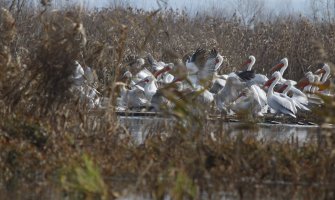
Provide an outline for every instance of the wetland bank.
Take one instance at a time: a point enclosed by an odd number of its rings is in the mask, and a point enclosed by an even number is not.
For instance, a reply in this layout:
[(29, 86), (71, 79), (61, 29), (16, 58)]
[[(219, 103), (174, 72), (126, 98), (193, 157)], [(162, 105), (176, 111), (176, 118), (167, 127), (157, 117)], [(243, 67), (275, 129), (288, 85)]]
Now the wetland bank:
[[(264, 125), (255, 125), (256, 119), (241, 120), (240, 124), (213, 122), (189, 109), (187, 101), (181, 103), (168, 113), (176, 122), (163, 121), (157, 126), (149, 120), (157, 122), (156, 115), (149, 119), (145, 137), (138, 142), (126, 122), (117, 115), (115, 106), (118, 90), (116, 86), (123, 68), (127, 65), (127, 58), (133, 55), (143, 56), (150, 52), (154, 57), (173, 62), (179, 57), (200, 46), (209, 49), (215, 46), (229, 61), (223, 71), (230, 71), (251, 53), (258, 57), (258, 66), (255, 70), (265, 72), (284, 56), (290, 57), (290, 67), (286, 77), (298, 81), (308, 69), (315, 70), (319, 62), (335, 63), (334, 22), (313, 20), (303, 17), (281, 16), (272, 20), (254, 21), (252, 28), (243, 24), (237, 16), (215, 16), (204, 14), (193, 17), (171, 10), (144, 11), (133, 8), (116, 7), (94, 10), (72, 7), (54, 10), (48, 1), (42, 1), (41, 7), (33, 8), (21, 1), (2, 1), (0, 36), (0, 107), (0, 199), (165, 199), (288, 199), (333, 199), (335, 187), (335, 130), (327, 128), (324, 124), (334, 124), (335, 115), (334, 99), (325, 97), (325, 104), (306, 115), (298, 116), (316, 123), (318, 127), (306, 134), (312, 138), (302, 142), (294, 134), (280, 140), (265, 139), (257, 134), (247, 133), (260, 131)], [(68, 78), (72, 73), (74, 60), (94, 69), (97, 77), (97, 88), (102, 95), (109, 98), (108, 108), (97, 111), (88, 107), (87, 103), (68, 90), (71, 83)], [(142, 126), (148, 118), (136, 118), (133, 130)], [(269, 129), (273, 134), (276, 129)]]

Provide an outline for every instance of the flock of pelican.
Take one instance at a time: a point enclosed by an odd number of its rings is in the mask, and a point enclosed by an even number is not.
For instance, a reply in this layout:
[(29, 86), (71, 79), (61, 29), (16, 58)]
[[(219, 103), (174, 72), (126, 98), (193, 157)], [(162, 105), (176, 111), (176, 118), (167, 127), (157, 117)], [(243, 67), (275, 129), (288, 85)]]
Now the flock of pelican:
[[(204, 108), (213, 108), (221, 112), (225, 112), (229, 114), (250, 113), (254, 116), (262, 116), (267, 113), (286, 115), (296, 118), (297, 112), (309, 112), (312, 107), (319, 106), (324, 103), (320, 95), (330, 95), (330, 68), (328, 64), (324, 63), (315, 73), (307, 72), (304, 78), (297, 82), (293, 80), (288, 80), (283, 77), (285, 72), (288, 67), (288, 59), (284, 58), (270, 70), (271, 78), (261, 74), (256, 74), (253, 69), (256, 59), (253, 55), (249, 56), (243, 66), (246, 70), (234, 72), (227, 74), (217, 74), (222, 66), (225, 58), (214, 49), (209, 52), (203, 49), (197, 49), (194, 53), (189, 56), (182, 62), (175, 64), (155, 60), (149, 53), (146, 58), (148, 65), (145, 65), (145, 59), (141, 58), (136, 59), (131, 62), (116, 84), (119, 88), (119, 96), (116, 103), (117, 109), (121, 111), (142, 108), (147, 108), (151, 110), (158, 111), (163, 107), (172, 109), (175, 103), (165, 96), (163, 90), (173, 85), (174, 91), (179, 94), (187, 94), (178, 98), (185, 98), (192, 97), (192, 103), (194, 107), (200, 106)], [(82, 78), (90, 76), (90, 72), (84, 71), (78, 62), (76, 70), (72, 78), (76, 90), (84, 97), (88, 99), (90, 108), (101, 107), (102, 101), (97, 90), (92, 87), (83, 87)], [(198, 94), (193, 96), (189, 94)]]

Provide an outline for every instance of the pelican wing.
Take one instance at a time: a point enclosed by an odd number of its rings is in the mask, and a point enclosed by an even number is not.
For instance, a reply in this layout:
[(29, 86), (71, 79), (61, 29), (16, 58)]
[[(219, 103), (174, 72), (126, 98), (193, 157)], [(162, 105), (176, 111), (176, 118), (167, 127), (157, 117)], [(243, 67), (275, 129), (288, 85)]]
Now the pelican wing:
[(204, 66), (206, 58), (206, 51), (204, 49), (200, 48), (199, 47), (191, 57), (190, 62), (193, 62), (198, 68), (202, 68)]
[(261, 104), (259, 105), (264, 106), (267, 104), (267, 97), (265, 91), (258, 86), (257, 85), (253, 85), (252, 88), (254, 89), (258, 96)]
[(300, 90), (293, 86), (292, 86), (290, 90), (293, 94), (293, 97), (291, 98), (295, 98), (293, 99), (301, 104), (306, 105), (308, 104), (308, 100), (307, 95)]
[(294, 110), (290, 101), (289, 100), (278, 95), (272, 95), (268, 101), (269, 104), (271, 108), (272, 108), (278, 112), (285, 114), (287, 114), (295, 118), (296, 118), (295, 114), (293, 110)]
[(226, 82), (227, 81), (220, 78), (218, 78), (216, 79), (215, 80), (211, 88), (210, 87), (210, 92), (216, 94), (222, 89), (225, 87)]
[(252, 71), (246, 71), (238, 72), (236, 73), (239, 78), (244, 81), (249, 81), (254, 78), (255, 78), (255, 74), (254, 70), (250, 70)]
[(197, 103), (198, 102), (202, 105), (208, 105), (212, 102), (214, 101), (214, 95), (210, 92), (208, 90), (204, 90), (200, 95), (198, 95), (196, 99), (197, 99)]
[(255, 84), (262, 85), (267, 81), (268, 81), (268, 79), (265, 75), (261, 74), (255, 74), (255, 76), (252, 80)]
[(136, 76), (137, 78), (141, 80), (149, 76), (153, 76), (153, 74), (147, 69), (145, 68), (139, 72), (138, 73)]
[(236, 100), (236, 99), (240, 93), (241, 90), (246, 87), (246, 83), (242, 82), (235, 76), (229, 76), (227, 80), (225, 86), (222, 90), (219, 91), (218, 96), (219, 99), (226, 104), (231, 103)]

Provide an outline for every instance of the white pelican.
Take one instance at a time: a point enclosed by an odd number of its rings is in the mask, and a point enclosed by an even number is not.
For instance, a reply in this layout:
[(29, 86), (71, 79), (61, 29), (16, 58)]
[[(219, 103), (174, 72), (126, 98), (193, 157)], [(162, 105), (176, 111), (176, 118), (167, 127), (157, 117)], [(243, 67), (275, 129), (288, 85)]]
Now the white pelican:
[(173, 82), (175, 78), (172, 74), (168, 73), (170, 71), (174, 68), (174, 64), (172, 63), (167, 63), (169, 64), (165, 64), (163, 68), (155, 72), (154, 75), (157, 79), (157, 81), (164, 84), (168, 84)]
[(256, 59), (253, 55), (249, 55), (248, 60), (242, 65), (247, 67), (246, 71), (237, 73), (231, 73), (230, 76), (239, 75), (239, 76), (244, 78), (247, 87), (245, 88), (243, 93), (240, 94), (238, 99), (234, 102), (232, 109), (234, 112), (238, 112), (239, 108), (242, 112), (246, 109), (248, 109), (252, 111), (253, 115), (258, 116), (263, 116), (263, 113), (265, 113), (267, 109), (267, 100), (266, 93), (259, 86), (259, 85), (263, 85), (268, 79), (267, 77), (261, 74), (255, 74), (252, 68), (254, 68), (253, 67), (256, 61)]
[[(280, 73), (282, 77), (280, 81), (279, 79), (279, 83), (283, 84), (283, 83), (287, 80), (283, 78), (283, 76), (288, 66), (288, 60), (287, 58), (283, 58), (282, 60), (281, 58), (281, 61), (273, 67), (270, 71), (272, 73), (278, 70), (279, 70)], [(293, 83), (293, 85), (296, 85), (297, 84), (294, 80)]]
[(220, 67), (223, 62), (223, 58), (215, 49), (211, 50), (207, 58), (206, 51), (203, 49), (197, 49), (193, 54), (186, 62), (186, 66), (188, 73), (187, 77), (190, 80), (193, 87), (192, 90), (194, 91), (190, 92), (191, 97), (196, 97), (193, 99), (199, 106), (203, 106), (205, 108), (209, 108), (214, 100), (214, 94), (208, 90), (207, 91), (207, 87), (212, 83), (214, 75), (217, 75), (217, 71)]
[[(249, 85), (255, 84), (259, 85), (263, 85), (267, 80), (268, 82), (268, 78), (265, 75), (261, 74), (256, 74), (254, 75), (255, 77), (251, 79)], [(247, 71), (252, 71), (253, 69), (253, 67), (256, 61), (256, 58), (252, 55), (250, 55), (247, 61), (243, 64), (244, 66), (247, 65)]]
[(92, 85), (93, 84), (96, 82), (96, 76), (94, 72), (91, 67), (86, 66), (85, 68), (84, 66), (84, 78), (85, 78), (87, 83)]
[(322, 77), (320, 76), (322, 75), (314, 74), (314, 84), (311, 85), (313, 85), (311, 89), (311, 93), (315, 94), (315, 92), (316, 94), (318, 90), (319, 91), (318, 83), (319, 83)]
[(329, 91), (330, 85), (330, 68), (328, 64), (324, 63), (321, 69), (318, 70), (314, 73), (322, 76), (320, 81), (315, 83), (315, 84), (319, 86), (320, 95), (321, 94), (326, 95), (330, 95), (330, 89)]
[(199, 74), (198, 76), (200, 81), (203, 82), (211, 82), (215, 73), (218, 71), (223, 62), (223, 57), (218, 53), (216, 49), (212, 49), (210, 52), (208, 57), (204, 65), (205, 66), (199, 66), (200, 68)]
[(228, 75), (219, 75), (216, 73), (214, 73), (212, 84), (212, 86), (209, 91), (214, 94), (216, 94), (222, 89), (225, 87), (226, 81), (228, 77)]
[(243, 81), (237, 74), (233, 73), (231, 73), (228, 77), (225, 84), (224, 88), (223, 88), (219, 91), (215, 97), (215, 100), (217, 108), (221, 111), (224, 110), (226, 110), (226, 106), (230, 104), (237, 99), (241, 91), (246, 87), (247, 87), (247, 82)]
[(250, 82), (254, 77), (255, 79), (255, 74), (253, 70), (250, 71), (246, 70), (248, 71), (237, 72), (233, 72), (229, 74), (224, 87), (218, 92), (215, 98), (215, 101), (217, 106), (221, 111), (226, 109), (225, 106), (227, 106), (235, 101), (238, 97), (243, 89), (254, 84), (254, 83)]
[[(302, 110), (306, 111), (310, 111), (310, 109), (306, 107), (308, 104), (308, 97), (302, 92), (298, 89), (294, 87), (292, 82), (291, 80), (287, 80), (282, 87), (279, 90), (280, 93), (282, 90), (282, 94), (286, 95), (293, 104), (296, 107)], [(288, 92), (291, 92), (292, 94), (292, 98), (288, 97)]]
[(146, 85), (145, 81), (142, 81), (146, 78), (150, 76), (156, 77), (160, 74), (159, 73), (155, 73), (158, 75), (155, 75), (148, 70), (147, 68), (144, 68), (136, 74), (132, 79), (132, 83), (131, 86), (135, 86), (133, 85), (139, 86), (143, 88), (144, 88), (145, 84)]
[(145, 68), (143, 69), (136, 74), (134, 78), (136, 79), (140, 79), (141, 80), (148, 76), (153, 75), (147, 68)]
[(310, 82), (309, 92), (308, 90), (307, 92), (309, 105), (312, 106), (319, 106), (323, 104), (324, 104), (324, 102), (317, 94), (319, 90), (318, 84), (320, 81), (322, 76), (314, 74), (313, 76), (314, 78), (312, 82)]
[(127, 89), (125, 84), (121, 85), (120, 97), (117, 98), (117, 103), (118, 109), (122, 110), (126, 110), (128, 108), (133, 109), (131, 108), (136, 108), (145, 107), (149, 105), (150, 104), (148, 100), (146, 98), (143, 91), (140, 89), (136, 87), (135, 87), (131, 89)]
[(161, 70), (167, 66), (167, 65), (171, 65), (171, 63), (167, 64), (165, 62), (161, 61), (158, 62), (158, 61), (154, 59), (152, 55), (149, 53), (147, 57), (148, 63), (149, 63), (151, 67), (155, 72)]
[(197, 91), (198, 92), (202, 91), (197, 97), (197, 102), (203, 105), (209, 105), (214, 101), (214, 97), (213, 93), (210, 92), (206, 89), (201, 88), (203, 87), (199, 87)]
[(306, 73), (305, 72), (305, 76), (303, 78), (299, 80), (296, 86), (299, 89), (306, 93), (309, 93), (312, 86), (311, 83), (313, 83), (315, 78), (314, 79), (314, 74), (310, 71)]
[(247, 65), (247, 71), (251, 71), (256, 61), (256, 58), (252, 55), (250, 55), (247, 60), (243, 65), (243, 66)]
[[(260, 97), (258, 88), (261, 89), (256, 85), (252, 85), (249, 87), (244, 89), (238, 97), (238, 98), (230, 107), (235, 113), (239, 114), (239, 113), (243, 114), (250, 113), (254, 116), (263, 116), (263, 113), (267, 111), (263, 109), (266, 105), (266, 93), (265, 96), (265, 100)], [(265, 93), (263, 90), (261, 92)]]
[(186, 95), (186, 99), (190, 99), (191, 101), (190, 106), (195, 107), (197, 108), (195, 109), (191, 110), (193, 111), (197, 111), (197, 110), (201, 112), (204, 111), (206, 111), (211, 108), (212, 104), (214, 100), (214, 94), (210, 92), (202, 86), (198, 86), (195, 90), (188, 91), (186, 90), (188, 94)]
[(158, 89), (157, 80), (156, 78), (160, 76), (162, 74), (171, 70), (172, 69), (171, 65), (167, 65), (167, 66), (158, 71), (153, 74), (150, 73), (150, 74), (141, 80), (136, 83), (135, 85), (141, 85), (143, 82), (144, 86), (144, 91), (145, 95), (149, 102), (150, 102), (153, 96), (154, 96)]
[(278, 114), (280, 113), (289, 115), (295, 118), (296, 118), (295, 113), (295, 109), (290, 100), (280, 95), (279, 93), (273, 91), (276, 84), (280, 81), (282, 77), (280, 72), (274, 72), (273, 77), (274, 75), (275, 79), (270, 86), (267, 93), (267, 101), (269, 106)]
[(147, 76), (147, 77), (140, 81), (135, 84), (138, 85), (142, 83), (145, 83), (144, 87), (144, 91), (145, 95), (149, 102), (150, 102), (152, 98), (157, 91), (158, 87), (157, 83), (157, 79), (153, 76)]
[(145, 60), (142, 58), (131, 55), (129, 55), (126, 59), (126, 61), (127, 67), (125, 68), (133, 74), (137, 74), (140, 70), (142, 70), (144, 63), (145, 65)]
[(85, 73), (83, 68), (79, 63), (78, 61), (74, 61), (75, 68), (74, 69), (73, 74), (69, 77), (72, 82), (74, 86), (82, 86), (84, 82), (84, 75)]
[(73, 72), (69, 78), (72, 83), (72, 85), (70, 89), (70, 91), (77, 93), (79, 95), (80, 99), (87, 103), (89, 108), (94, 108), (99, 106), (100, 102), (100, 98), (99, 98), (98, 94), (101, 94), (93, 87), (94, 79), (94, 74), (91, 68), (87, 67), (86, 66), (85, 71), (81, 65), (80, 65), (78, 61), (74, 61), (74, 67), (75, 67)]
[(200, 68), (204, 63), (206, 52), (204, 49), (198, 48), (186, 62), (187, 75), (194, 89), (197, 85), (199, 85), (198, 73)]
[(175, 105), (164, 96), (162, 91), (160, 90), (158, 90), (153, 96), (151, 100), (151, 105), (154, 111), (159, 111), (163, 108), (169, 109), (173, 107)]
[(320, 81), (322, 84), (326, 82), (329, 79), (330, 75), (330, 68), (328, 64), (324, 63), (321, 69), (318, 70), (314, 73), (319, 75), (320, 73), (322, 76), (321, 80)]

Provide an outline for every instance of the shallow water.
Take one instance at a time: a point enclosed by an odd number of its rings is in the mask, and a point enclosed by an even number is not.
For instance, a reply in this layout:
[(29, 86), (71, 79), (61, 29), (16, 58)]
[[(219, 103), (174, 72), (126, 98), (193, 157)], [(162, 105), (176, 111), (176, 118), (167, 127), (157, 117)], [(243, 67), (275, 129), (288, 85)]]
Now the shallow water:
[[(258, 123), (256, 127), (250, 128), (247, 127), (243, 128), (244, 126), (248, 126), (248, 124), (241, 122), (224, 122), (217, 120), (215, 120), (206, 125), (211, 127), (208, 130), (213, 130), (205, 134), (210, 134), (214, 141), (215, 139), (215, 133), (220, 128), (224, 129), (221, 131), (228, 133), (233, 137), (241, 134), (245, 137), (251, 136), (255, 137), (260, 140), (267, 141), (279, 141), (284, 142), (288, 141), (293, 142), (298, 142), (300, 145), (306, 142), (315, 141), (319, 137), (320, 131), (319, 126), (315, 125), (308, 125), (286, 124), (280, 124)], [(120, 123), (126, 127), (129, 132), (133, 137), (138, 144), (143, 143), (148, 134), (155, 130), (162, 130), (162, 127), (169, 128), (174, 123), (172, 119), (165, 118), (159, 117), (150, 117), (142, 116), (138, 117), (128, 116), (119, 116), (118, 118)]]

